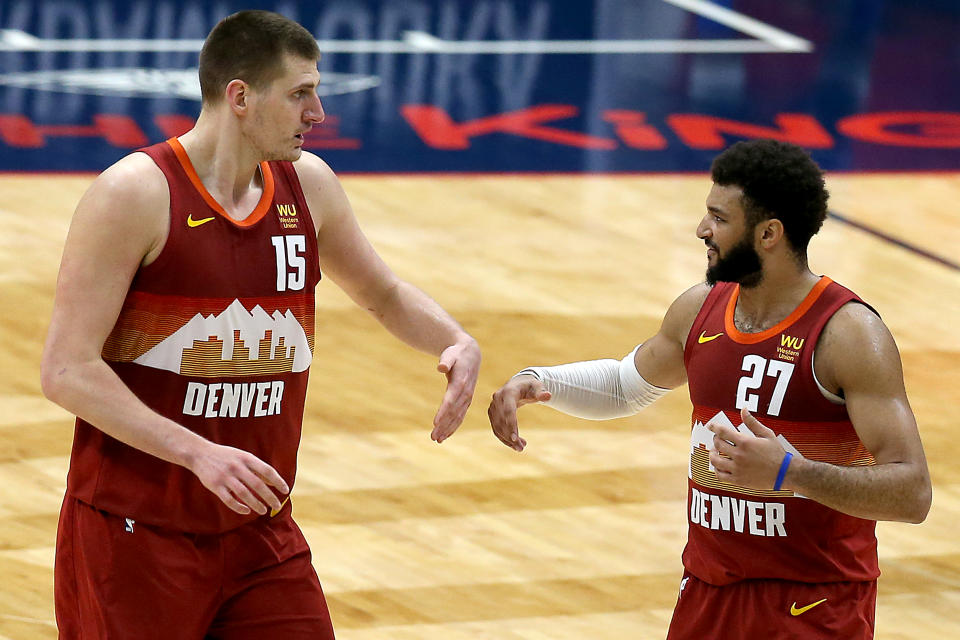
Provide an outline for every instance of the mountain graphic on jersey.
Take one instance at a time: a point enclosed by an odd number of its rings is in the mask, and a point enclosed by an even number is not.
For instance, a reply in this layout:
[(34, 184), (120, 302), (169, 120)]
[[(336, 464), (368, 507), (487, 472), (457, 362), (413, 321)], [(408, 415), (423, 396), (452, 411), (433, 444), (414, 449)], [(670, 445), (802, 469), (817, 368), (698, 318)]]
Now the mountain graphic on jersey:
[[(757, 496), (786, 496), (805, 497), (788, 490), (775, 491), (769, 490), (759, 490), (742, 487), (722, 481), (717, 478), (714, 466), (709, 462), (709, 452), (715, 449), (713, 445), (714, 433), (707, 428), (704, 424), (711, 422), (733, 428), (743, 435), (750, 437), (756, 437), (750, 429), (744, 424), (734, 425), (722, 410), (705, 422), (695, 421), (691, 434), (690, 463), (688, 469), (688, 477), (701, 486)], [(778, 434), (776, 439), (786, 452), (792, 453), (795, 458), (803, 458), (802, 454), (782, 435)]]
[(132, 361), (137, 364), (185, 375), (204, 377), (244, 376), (306, 371), (311, 364), (312, 354), (308, 340), (301, 324), (288, 308), (283, 314), (278, 310), (269, 315), (258, 303), (249, 312), (240, 301), (235, 298), (222, 313), (205, 316), (199, 312), (172, 334)]

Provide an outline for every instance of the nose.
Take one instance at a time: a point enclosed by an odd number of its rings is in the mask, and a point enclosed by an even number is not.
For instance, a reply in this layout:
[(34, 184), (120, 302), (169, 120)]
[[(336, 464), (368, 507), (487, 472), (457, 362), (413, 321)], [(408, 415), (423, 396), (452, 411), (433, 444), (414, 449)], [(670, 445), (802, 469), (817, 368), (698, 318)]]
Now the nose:
[(315, 99), (314, 103), (310, 105), (304, 113), (304, 120), (313, 124), (320, 124), (325, 118), (325, 113), (318, 95), (314, 95)]
[(696, 234), (699, 239), (704, 240), (712, 236), (712, 229), (710, 225), (710, 215), (705, 215), (699, 224), (696, 230)]

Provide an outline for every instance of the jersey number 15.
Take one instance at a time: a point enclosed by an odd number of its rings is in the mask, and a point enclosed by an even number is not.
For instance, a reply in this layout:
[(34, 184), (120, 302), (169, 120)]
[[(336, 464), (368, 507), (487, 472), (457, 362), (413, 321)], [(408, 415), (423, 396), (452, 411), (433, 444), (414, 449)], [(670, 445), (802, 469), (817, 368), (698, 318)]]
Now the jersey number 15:
[(283, 292), (289, 290), (301, 290), (305, 287), (306, 265), (306, 240), (304, 235), (286, 235), (284, 236), (272, 236), (271, 241), (276, 253), (277, 277), (277, 292)]

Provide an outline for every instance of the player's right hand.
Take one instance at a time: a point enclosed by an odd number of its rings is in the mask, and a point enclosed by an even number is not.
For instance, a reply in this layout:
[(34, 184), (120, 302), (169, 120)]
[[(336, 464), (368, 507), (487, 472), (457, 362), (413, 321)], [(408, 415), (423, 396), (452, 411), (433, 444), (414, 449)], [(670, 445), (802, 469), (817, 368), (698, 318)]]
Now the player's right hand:
[(287, 484), (275, 469), (249, 452), (210, 442), (194, 459), (189, 467), (205, 487), (219, 497), (226, 506), (237, 513), (247, 515), (252, 510), (261, 515), (267, 514), (268, 509), (279, 510), (282, 504), (271, 486), (284, 496), (290, 492)]
[(552, 395), (546, 389), (541, 381), (531, 375), (523, 375), (512, 378), (493, 394), (491, 403), (488, 409), (488, 416), (494, 433), (501, 442), (517, 451), (522, 451), (526, 445), (526, 440), (518, 435), (517, 409), (526, 404), (548, 401)]

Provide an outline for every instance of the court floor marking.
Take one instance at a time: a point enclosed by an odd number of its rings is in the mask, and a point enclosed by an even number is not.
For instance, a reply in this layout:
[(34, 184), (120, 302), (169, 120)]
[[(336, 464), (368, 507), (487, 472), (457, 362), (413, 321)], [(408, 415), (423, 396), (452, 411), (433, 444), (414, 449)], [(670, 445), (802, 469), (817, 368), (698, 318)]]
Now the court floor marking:
[(944, 266), (955, 271), (960, 271), (960, 264), (938, 255), (918, 246), (905, 241), (877, 229), (866, 224), (856, 221), (832, 210), (828, 212), (828, 217), (842, 223), (871, 235), (881, 240)]

